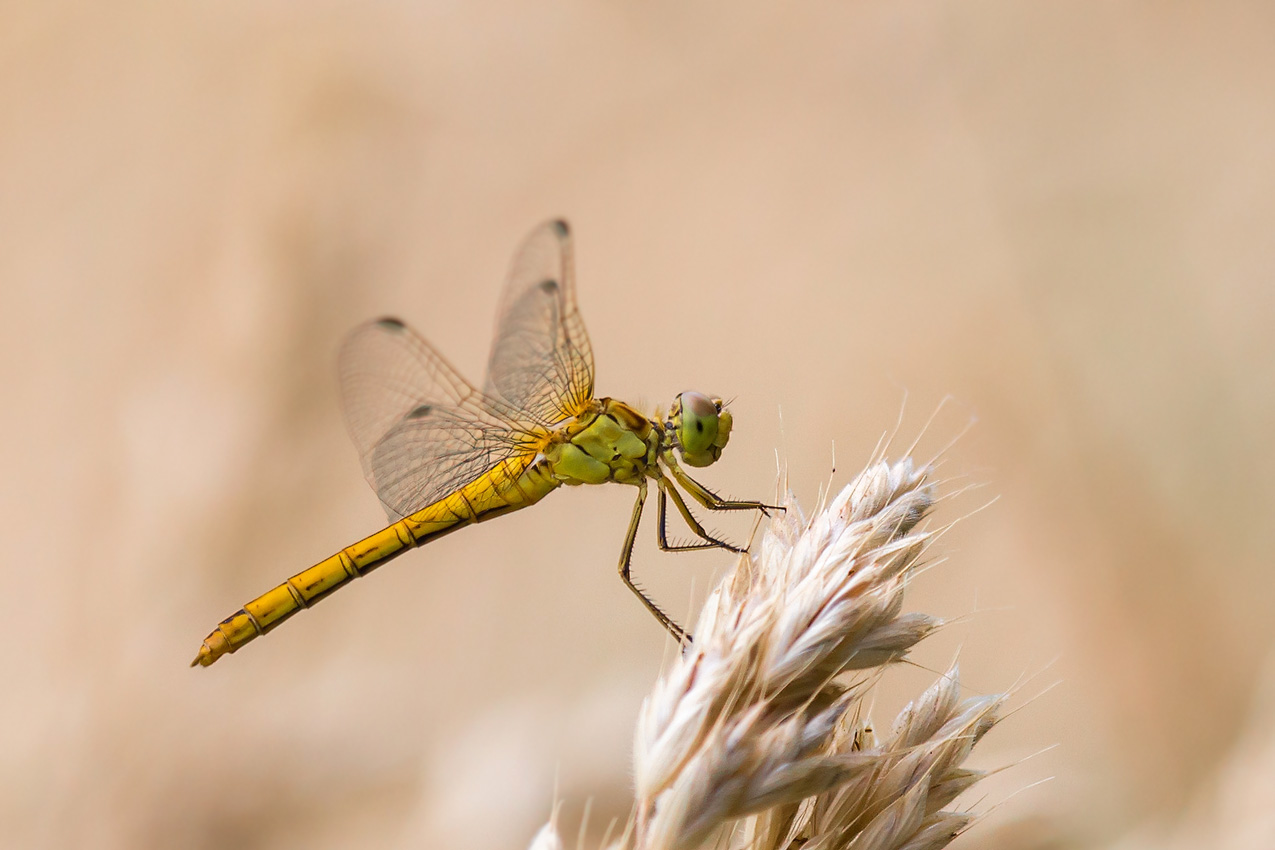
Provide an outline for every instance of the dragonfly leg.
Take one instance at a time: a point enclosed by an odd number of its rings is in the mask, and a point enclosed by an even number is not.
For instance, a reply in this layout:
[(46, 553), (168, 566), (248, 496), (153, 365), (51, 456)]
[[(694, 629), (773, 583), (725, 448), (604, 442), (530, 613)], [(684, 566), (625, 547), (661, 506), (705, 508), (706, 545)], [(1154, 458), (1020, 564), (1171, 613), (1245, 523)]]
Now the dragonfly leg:
[(719, 511), (744, 510), (757, 510), (768, 516), (771, 510), (782, 511), (786, 510), (781, 506), (768, 505), (759, 501), (731, 500), (723, 499), (685, 473), (671, 456), (664, 456), (663, 458), (676, 481), (698, 502), (707, 509)]
[[(741, 553), (745, 550), (713, 536), (706, 532), (701, 523), (694, 517), (682, 496), (671, 483), (661, 477), (657, 482), (659, 488), (658, 507), (658, 542), (661, 549), (667, 551), (689, 551), (713, 548), (722, 548), (735, 553)], [(672, 500), (687, 524), (696, 535), (701, 538), (701, 542), (682, 544), (668, 544), (666, 533), (666, 523), (667, 503), (666, 498)]]
[(638, 483), (639, 492), (633, 511), (619, 563), (619, 574), (625, 584), (641, 601), (662, 626), (682, 645), (689, 645), (691, 637), (667, 615), (631, 580), (631, 561), (633, 549), (647, 492), (645, 479)]

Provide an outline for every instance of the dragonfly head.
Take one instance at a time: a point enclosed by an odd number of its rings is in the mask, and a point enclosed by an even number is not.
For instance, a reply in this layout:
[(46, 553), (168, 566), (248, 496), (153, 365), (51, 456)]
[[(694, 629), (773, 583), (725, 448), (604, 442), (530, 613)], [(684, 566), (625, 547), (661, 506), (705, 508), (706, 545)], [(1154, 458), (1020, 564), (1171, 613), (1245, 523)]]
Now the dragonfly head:
[(687, 465), (695, 467), (706, 467), (719, 459), (722, 451), (728, 441), (732, 423), (731, 414), (724, 407), (722, 399), (714, 398), (695, 392), (685, 392), (678, 395), (671, 407), (666, 427), (673, 436), (675, 445)]

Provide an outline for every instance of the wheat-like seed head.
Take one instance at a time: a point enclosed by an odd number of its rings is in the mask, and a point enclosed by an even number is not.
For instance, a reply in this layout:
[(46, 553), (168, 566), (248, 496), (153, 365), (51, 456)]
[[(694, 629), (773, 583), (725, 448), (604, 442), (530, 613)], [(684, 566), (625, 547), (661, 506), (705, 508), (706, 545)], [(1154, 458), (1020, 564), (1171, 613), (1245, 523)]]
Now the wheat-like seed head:
[(640, 850), (689, 850), (709, 844), (754, 850), (927, 850), (944, 846), (969, 823), (970, 816), (943, 809), (983, 775), (960, 767), (974, 745), (995, 724), (1000, 696), (961, 700), (955, 666), (901, 713), (887, 739), (879, 740), (860, 708), (875, 676), (867, 672), (847, 683), (845, 674), (879, 668), (898, 660), (940, 625), (934, 617), (901, 613), (905, 585), (933, 533), (919, 525), (935, 500), (927, 472), (906, 460), (872, 465), (809, 520), (789, 497), (786, 513), (771, 518), (754, 558), (748, 553), (709, 596), (695, 629), (693, 644), (664, 672), (641, 708), (635, 740), (636, 823), (626, 844)]
[(529, 846), (529, 850), (565, 850), (565, 846), (561, 837), (557, 830), (556, 824), (552, 819), (540, 829)]

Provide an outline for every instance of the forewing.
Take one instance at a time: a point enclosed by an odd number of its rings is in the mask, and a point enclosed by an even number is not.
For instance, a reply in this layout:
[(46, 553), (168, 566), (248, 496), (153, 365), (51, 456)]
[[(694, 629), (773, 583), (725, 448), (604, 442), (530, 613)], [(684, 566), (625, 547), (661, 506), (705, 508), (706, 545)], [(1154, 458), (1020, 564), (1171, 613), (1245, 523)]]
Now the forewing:
[(515, 257), (501, 298), (485, 390), (528, 418), (546, 427), (581, 413), (593, 395), (593, 359), (588, 336), (576, 305), (570, 231), (564, 221), (542, 223), (523, 243)]
[(514, 412), (499, 399), (490, 398), (465, 381), (425, 340), (397, 319), (383, 319), (362, 325), (352, 333), (342, 349), (339, 361), (342, 401), (350, 434), (357, 448), (367, 478), (393, 521), (407, 516), (471, 482), (501, 462), (527, 449), (536, 439), (516, 422)]

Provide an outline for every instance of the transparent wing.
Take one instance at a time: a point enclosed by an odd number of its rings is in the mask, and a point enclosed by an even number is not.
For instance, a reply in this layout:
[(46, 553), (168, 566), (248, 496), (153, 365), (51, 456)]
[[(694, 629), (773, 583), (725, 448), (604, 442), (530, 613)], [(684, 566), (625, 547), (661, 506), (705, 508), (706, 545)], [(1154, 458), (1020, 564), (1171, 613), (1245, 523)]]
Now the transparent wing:
[(507, 458), (538, 449), (538, 436), (519, 422), (517, 413), (500, 399), (493, 399), (471, 386), (421, 337), (397, 319), (389, 318), (367, 323), (354, 331), (343, 346), (339, 360), (341, 394), (348, 428), (359, 453), (366, 477), (393, 520), (401, 519), (473, 481)]
[(593, 397), (593, 359), (588, 336), (576, 306), (571, 241), (568, 226), (562, 220), (544, 223), (529, 235), (515, 256), (499, 307), (494, 340), (489, 359), (485, 391), (540, 425), (552, 425), (580, 413)]

